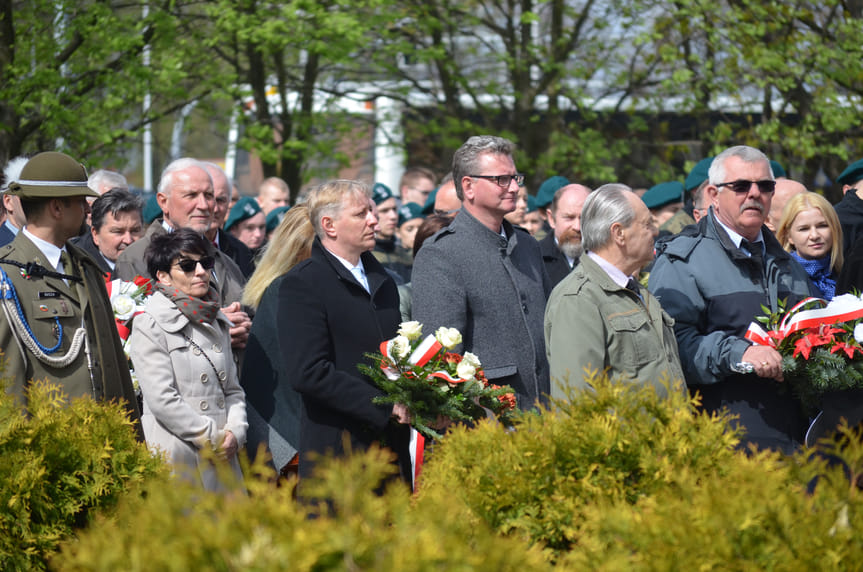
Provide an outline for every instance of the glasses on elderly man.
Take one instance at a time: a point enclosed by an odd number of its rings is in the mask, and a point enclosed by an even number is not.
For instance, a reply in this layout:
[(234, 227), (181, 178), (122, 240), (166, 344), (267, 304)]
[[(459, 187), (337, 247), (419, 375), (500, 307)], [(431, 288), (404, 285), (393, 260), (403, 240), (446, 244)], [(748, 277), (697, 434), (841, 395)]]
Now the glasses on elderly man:
[(215, 262), (214, 258), (210, 256), (204, 256), (196, 260), (195, 259), (185, 258), (180, 259), (174, 264), (177, 266), (185, 273), (193, 272), (196, 268), (199, 262), (204, 270), (210, 270), (214, 268)]
[(495, 182), (499, 187), (508, 188), (514, 179), (519, 186), (524, 182), (525, 174), (516, 174), (514, 175), (468, 175), (472, 178), (480, 178)]
[(775, 191), (776, 181), (772, 180), (761, 180), (757, 181), (743, 180), (736, 180), (734, 181), (717, 184), (716, 187), (719, 188), (727, 186), (734, 192), (739, 194), (748, 193), (753, 184), (757, 185), (760, 192), (763, 193), (771, 193)]

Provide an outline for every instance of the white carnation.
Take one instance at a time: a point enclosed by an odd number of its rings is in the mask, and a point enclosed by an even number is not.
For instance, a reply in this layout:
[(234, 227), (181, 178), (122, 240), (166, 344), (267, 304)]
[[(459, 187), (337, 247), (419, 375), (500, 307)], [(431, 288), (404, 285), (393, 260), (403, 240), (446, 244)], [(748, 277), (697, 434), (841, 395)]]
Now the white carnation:
[(435, 333), (435, 339), (448, 350), (455, 348), (458, 344), (462, 343), (462, 336), (458, 330), (454, 328), (440, 327)]

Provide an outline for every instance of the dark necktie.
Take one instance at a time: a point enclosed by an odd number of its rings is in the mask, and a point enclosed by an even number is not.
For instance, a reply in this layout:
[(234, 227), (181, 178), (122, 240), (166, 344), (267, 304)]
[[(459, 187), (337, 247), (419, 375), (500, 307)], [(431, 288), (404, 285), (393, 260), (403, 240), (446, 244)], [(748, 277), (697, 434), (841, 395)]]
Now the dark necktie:
[(748, 250), (753, 260), (756, 261), (759, 267), (763, 267), (763, 250), (761, 241), (755, 242), (751, 242), (744, 240), (741, 242), (741, 246)]
[(637, 295), (639, 299), (643, 300), (642, 295), (641, 297), (639, 286), (637, 282), (634, 278), (630, 277), (625, 287)]

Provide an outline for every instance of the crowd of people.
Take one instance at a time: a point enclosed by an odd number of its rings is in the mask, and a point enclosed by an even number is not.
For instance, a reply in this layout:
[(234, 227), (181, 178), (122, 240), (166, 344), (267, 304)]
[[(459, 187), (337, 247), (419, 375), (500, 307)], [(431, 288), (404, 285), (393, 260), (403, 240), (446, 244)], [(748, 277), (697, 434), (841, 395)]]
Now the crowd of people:
[[(416, 450), (407, 407), (374, 404), (381, 392), (356, 366), (396, 334), (401, 321), (416, 320), (428, 334), (443, 326), (462, 332), (461, 350), (478, 355), (490, 383), (512, 386), (520, 409), (531, 410), (589, 389), (594, 374), (606, 372), (615, 383), (650, 384), (660, 393), (698, 391), (705, 411), (730, 410), (744, 430), (743, 445), (792, 453), (802, 445), (808, 421), (798, 401), (783, 387), (782, 356), (772, 347), (750, 343), (743, 336), (752, 319), (813, 295), (825, 299), (863, 287), (863, 194), (863, 159), (837, 177), (845, 196), (836, 206), (787, 177), (783, 167), (753, 147), (736, 146), (698, 162), (682, 181), (666, 181), (644, 190), (613, 182), (593, 189), (560, 176), (551, 177), (530, 194), (514, 160), (514, 144), (497, 136), (469, 137), (454, 154), (451, 172), (440, 180), (428, 168), (408, 168), (395, 191), (380, 183), (334, 179), (310, 189), (292, 206), (289, 187), (278, 177), (264, 180), (257, 196), (243, 196), (219, 165), (191, 158), (178, 159), (164, 168), (153, 201), (145, 205), (119, 174), (100, 169), (89, 176), (78, 160), (52, 151), (10, 161), (4, 172), (0, 249), (0, 290), (3, 301), (0, 336), (13, 392), (25, 402), (30, 380), (50, 379), (70, 396), (123, 401), (143, 440), (169, 459), (177, 473), (215, 491), (223, 488), (204, 450), (228, 461), (239, 476), (238, 451), (263, 454), (282, 475), (310, 476), (320, 454), (342, 455), (382, 442), (396, 453), (398, 477), (411, 484)], [(104, 281), (151, 279), (155, 288), (133, 321), (128, 346), (140, 394), (136, 396)]]

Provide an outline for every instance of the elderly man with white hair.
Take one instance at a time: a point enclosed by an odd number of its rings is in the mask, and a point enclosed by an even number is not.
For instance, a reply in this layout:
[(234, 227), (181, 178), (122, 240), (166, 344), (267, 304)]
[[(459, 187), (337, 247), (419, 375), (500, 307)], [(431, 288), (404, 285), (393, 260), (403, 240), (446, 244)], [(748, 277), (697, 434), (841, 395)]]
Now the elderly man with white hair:
[(606, 184), (587, 196), (581, 215), (581, 236), (585, 254), (576, 268), (561, 281), (551, 294), (545, 313), (545, 340), (552, 381), (551, 397), (566, 398), (568, 388), (588, 389), (587, 373), (606, 371), (613, 382), (651, 384), (664, 396), (670, 387), (681, 392), (683, 376), (671, 319), (662, 309), (659, 302), (635, 280), (641, 269), (652, 261), (654, 240), (658, 232), (650, 212), (640, 198), (624, 184)]

